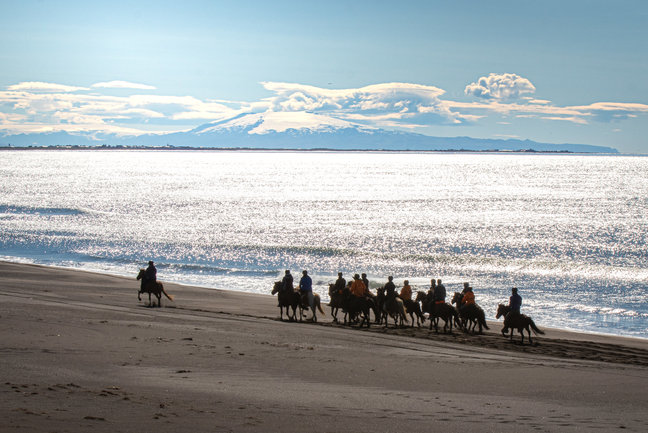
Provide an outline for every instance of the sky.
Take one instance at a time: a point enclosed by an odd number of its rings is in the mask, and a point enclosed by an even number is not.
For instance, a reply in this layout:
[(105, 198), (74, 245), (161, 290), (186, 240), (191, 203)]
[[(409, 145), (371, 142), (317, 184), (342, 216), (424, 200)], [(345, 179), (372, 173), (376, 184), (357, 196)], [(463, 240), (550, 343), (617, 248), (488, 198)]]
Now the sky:
[(132, 135), (183, 130), (249, 113), (282, 112), (298, 121), (306, 112), (353, 124), (446, 137), (513, 138), (552, 143), (592, 144), (614, 147), (624, 153), (648, 153), (648, 2), (642, 0), (444, 1), (303, 1), (64, 1), (0, 0), (0, 134), (55, 131), (78, 133), (109, 132)]

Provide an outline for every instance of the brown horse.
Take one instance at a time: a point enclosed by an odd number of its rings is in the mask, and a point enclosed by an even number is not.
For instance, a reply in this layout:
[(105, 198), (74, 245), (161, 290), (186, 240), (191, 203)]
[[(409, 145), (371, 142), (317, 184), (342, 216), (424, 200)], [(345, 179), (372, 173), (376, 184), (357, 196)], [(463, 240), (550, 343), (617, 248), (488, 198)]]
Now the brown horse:
[(489, 329), (485, 319), (485, 312), (476, 304), (469, 305), (464, 308), (461, 305), (461, 301), (463, 297), (462, 293), (458, 292), (455, 292), (451, 302), (456, 305), (456, 307), (462, 322), (462, 326), (466, 332), (474, 332), (476, 327), (478, 326), (480, 335), (484, 330), (481, 328)]
[(381, 316), (380, 323), (384, 320), (384, 326), (388, 328), (388, 317), (391, 316), (394, 320), (394, 326), (398, 327), (400, 321), (400, 326), (403, 327), (405, 322), (409, 322), (406, 316), (407, 311), (401, 298), (397, 296), (393, 299), (391, 303), (387, 303), (384, 287), (382, 287), (377, 289), (376, 303), (379, 307)]
[[(310, 321), (317, 322), (317, 317), (316, 313), (318, 309), (323, 316), (325, 313), (321, 306), (321, 300), (319, 294), (313, 293), (314, 300), (314, 304), (313, 315)], [(304, 310), (309, 310), (308, 300), (307, 296), (300, 296), (301, 300), (300, 307), (300, 321), (302, 321), (304, 314)], [(298, 293), (299, 296), (299, 292)]]
[[(161, 307), (161, 295), (164, 294), (169, 300), (173, 301), (173, 297), (165, 291), (162, 283), (157, 281), (152, 281), (144, 280), (142, 284), (138, 293), (138, 300), (142, 301), (141, 300), (141, 293), (148, 293), (149, 297), (149, 305), (152, 306), (151, 301), (151, 294), (155, 295), (158, 300), (158, 307)], [(145, 275), (145, 269), (140, 269), (137, 280), (143, 279)]]
[(526, 330), (528, 334), (529, 344), (533, 344), (531, 336), (531, 329), (536, 335), (540, 334), (544, 334), (544, 332), (538, 328), (530, 317), (522, 314), (509, 314), (511, 310), (509, 306), (500, 303), (497, 310), (496, 317), (498, 320), (501, 316), (505, 316), (504, 325), (501, 332), (503, 336), (505, 336), (509, 328), (511, 329), (510, 336), (512, 342), (514, 329), (517, 329), (521, 336), (521, 344), (524, 344), (524, 330)]

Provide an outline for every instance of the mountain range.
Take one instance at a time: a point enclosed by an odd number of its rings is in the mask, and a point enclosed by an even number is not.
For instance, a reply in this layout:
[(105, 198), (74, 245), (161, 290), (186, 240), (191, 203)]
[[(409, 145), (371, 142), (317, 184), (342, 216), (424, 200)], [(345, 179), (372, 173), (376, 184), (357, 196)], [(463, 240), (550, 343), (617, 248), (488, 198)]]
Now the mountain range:
[(367, 126), (327, 116), (305, 112), (266, 112), (262, 113), (248, 113), (224, 120), (211, 122), (187, 131), (160, 134), (124, 135), (94, 131), (81, 133), (52, 132), (0, 135), (0, 146), (24, 147), (69, 146), (111, 146), (215, 148), (278, 149), (387, 150), (416, 150), (517, 151), (608, 153), (619, 153), (615, 148), (582, 144), (555, 144), (515, 139), (486, 139), (466, 137), (437, 137), (401, 131), (391, 131)]

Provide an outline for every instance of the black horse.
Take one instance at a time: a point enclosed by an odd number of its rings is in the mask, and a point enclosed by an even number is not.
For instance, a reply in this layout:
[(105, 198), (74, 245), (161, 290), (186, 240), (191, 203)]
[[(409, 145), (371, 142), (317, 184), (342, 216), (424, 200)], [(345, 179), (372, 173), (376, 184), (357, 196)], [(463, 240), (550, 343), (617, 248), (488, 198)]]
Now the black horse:
[(437, 303), (431, 305), (430, 321), (431, 321), (429, 330), (431, 330), (433, 325), (437, 334), (438, 332), (438, 327), (439, 319), (444, 319), (444, 325), (443, 329), (444, 333), (450, 332), (452, 335), (453, 323), (459, 321), (459, 315), (456, 309), (451, 305), (447, 303)]
[(540, 334), (544, 334), (544, 332), (538, 328), (530, 317), (522, 314), (509, 314), (511, 310), (509, 306), (500, 303), (497, 310), (496, 317), (498, 320), (501, 316), (505, 316), (504, 325), (501, 332), (504, 337), (510, 328), (510, 336), (511, 342), (513, 338), (513, 333), (516, 328), (521, 335), (521, 344), (524, 344), (524, 330), (526, 330), (528, 334), (529, 344), (533, 344), (531, 336), (531, 329), (536, 335)]
[(329, 305), (331, 309), (331, 314), (335, 323), (339, 323), (337, 316), (338, 311), (343, 308), (344, 297), (343, 293), (338, 293), (335, 289), (335, 284), (329, 284), (329, 293), (330, 301)]
[(455, 292), (451, 302), (456, 305), (457, 310), (462, 323), (462, 326), (466, 332), (474, 332), (476, 327), (478, 326), (480, 335), (483, 331), (483, 328), (489, 329), (485, 319), (485, 315), (483, 309), (476, 304), (467, 305), (462, 308), (461, 303), (463, 296), (460, 292)]
[(348, 288), (343, 289), (343, 297), (342, 308), (345, 314), (344, 322), (345, 326), (348, 322), (350, 324), (356, 321), (356, 317), (360, 316), (359, 325), (360, 329), (366, 322), (367, 327), (370, 328), (370, 304), (368, 299), (364, 297), (358, 297), (352, 294)]
[[(301, 301), (299, 293), (293, 290), (288, 290), (282, 291), (282, 281), (276, 281), (273, 286), (272, 295), (278, 293), (278, 297), (280, 312), (280, 318), (283, 322), (283, 315), (284, 307), (286, 310), (286, 314), (289, 321), (296, 321), (296, 311)], [(292, 314), (290, 313), (290, 309), (292, 309)]]
[(404, 300), (403, 303), (407, 313), (410, 317), (412, 322), (411, 326), (414, 327), (414, 320), (416, 316), (416, 323), (419, 328), (425, 321), (425, 317), (422, 312), (421, 306), (418, 301), (414, 300)]
[[(165, 291), (162, 283), (158, 281), (144, 280), (142, 284), (138, 293), (138, 300), (142, 301), (141, 300), (141, 293), (148, 293), (149, 297), (149, 305), (152, 306), (151, 301), (151, 294), (157, 297), (158, 301), (158, 307), (161, 307), (161, 295), (164, 294), (169, 300), (173, 301), (173, 297)], [(138, 281), (144, 278), (146, 272), (145, 269), (140, 269), (137, 278)]]

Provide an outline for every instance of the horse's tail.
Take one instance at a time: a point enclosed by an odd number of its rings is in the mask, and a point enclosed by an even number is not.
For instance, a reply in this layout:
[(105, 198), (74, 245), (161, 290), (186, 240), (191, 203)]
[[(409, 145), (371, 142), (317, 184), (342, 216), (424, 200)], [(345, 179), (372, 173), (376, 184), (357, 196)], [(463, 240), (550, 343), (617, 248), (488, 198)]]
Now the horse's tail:
[(324, 316), (325, 316), (325, 313), (321, 306), (321, 302), (318, 295), (318, 300), (316, 304), (317, 307), (320, 313)]
[(486, 329), (490, 329), (487, 324), (485, 318), (485, 314), (484, 316), (483, 310), (479, 316), (479, 321), (481, 325), (482, 326)]
[(173, 301), (174, 299), (172, 295), (170, 295), (165, 291), (163, 286), (161, 282), (160, 284), (159, 282), (161, 291), (169, 300)]
[(530, 317), (529, 319), (530, 325), (532, 329), (536, 335), (540, 334), (544, 335), (545, 333), (536, 326), (534, 322)]

